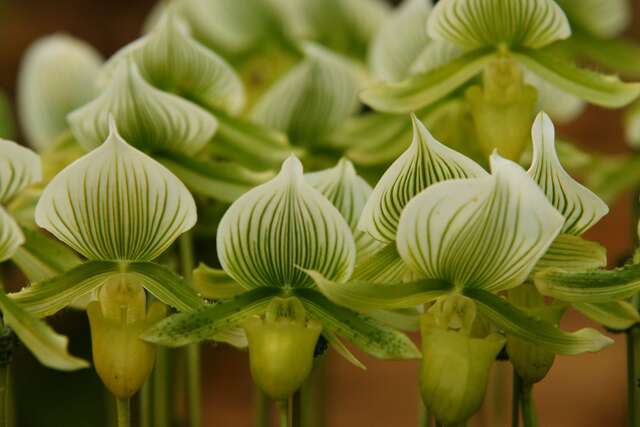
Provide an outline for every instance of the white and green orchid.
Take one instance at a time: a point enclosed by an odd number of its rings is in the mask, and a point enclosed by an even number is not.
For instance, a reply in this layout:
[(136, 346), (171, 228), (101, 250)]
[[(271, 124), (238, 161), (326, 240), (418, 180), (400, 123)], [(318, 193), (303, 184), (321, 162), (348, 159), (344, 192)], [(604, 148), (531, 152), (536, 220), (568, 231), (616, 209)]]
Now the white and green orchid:
[[(13, 258), (25, 242), (25, 235), (22, 228), (6, 208), (7, 204), (17, 195), (31, 185), (40, 181), (42, 177), (42, 170), (39, 156), (30, 150), (8, 140), (0, 140), (0, 262)], [(6, 295), (4, 291), (0, 291), (0, 312), (2, 310), (3, 324), (11, 328), (20, 339), (40, 362), (49, 367), (62, 370), (75, 370), (88, 367), (88, 363), (67, 353), (67, 338), (56, 333), (42, 321), (38, 319)]]
[(453, 44), (464, 51), (463, 55), (431, 71), (409, 77), (404, 81), (374, 84), (362, 93), (362, 99), (377, 110), (400, 113), (412, 111), (425, 107), (454, 92), (485, 70), (488, 64), (504, 58), (512, 59), (520, 66), (563, 91), (595, 104), (610, 107), (620, 107), (633, 101), (640, 93), (640, 86), (633, 84), (625, 84), (615, 77), (603, 75), (575, 67), (572, 63), (560, 59), (548, 52), (544, 48), (571, 35), (571, 29), (565, 13), (553, 0), (538, 0), (534, 1), (518, 0), (508, 6), (499, 0), (445, 0), (438, 3), (431, 12), (426, 23), (427, 35), (434, 40)]
[[(217, 244), (218, 254), (224, 272), (204, 271), (211, 279), (225, 284), (225, 292), (236, 295), (231, 299), (223, 300), (198, 312), (178, 314), (170, 317), (145, 333), (144, 338), (152, 342), (170, 346), (179, 346), (207, 339), (215, 334), (241, 324), (254, 316), (261, 316), (283, 303), (274, 301), (287, 298), (300, 302), (286, 302), (304, 310), (296, 316), (322, 324), (322, 335), (343, 355), (358, 366), (362, 366), (340, 341), (339, 337), (345, 338), (368, 353), (380, 358), (416, 358), (420, 353), (406, 336), (367, 317), (335, 304), (322, 295), (304, 270), (315, 270), (332, 280), (345, 281), (350, 277), (356, 260), (356, 247), (349, 223), (343, 218), (357, 213), (361, 208), (364, 182), (356, 176), (348, 163), (343, 162), (335, 169), (304, 177), (301, 162), (295, 157), (291, 157), (283, 163), (280, 173), (270, 181), (250, 191), (234, 202), (224, 216), (218, 228)], [(325, 195), (339, 206), (339, 211)], [(222, 296), (212, 290), (214, 298)]]

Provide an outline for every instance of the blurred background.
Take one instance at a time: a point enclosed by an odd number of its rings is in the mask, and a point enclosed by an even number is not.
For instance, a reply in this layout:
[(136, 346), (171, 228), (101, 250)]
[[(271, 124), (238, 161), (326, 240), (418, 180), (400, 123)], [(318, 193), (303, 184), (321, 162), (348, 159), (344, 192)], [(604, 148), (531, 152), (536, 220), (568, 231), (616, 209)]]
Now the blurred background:
[[(4, 0), (0, 5), (0, 89), (9, 95), (13, 108), (18, 67), (24, 51), (36, 38), (58, 32), (68, 33), (91, 43), (106, 57), (138, 36), (145, 17), (154, 4), (154, 0)], [(324, 390), (316, 403), (323, 407), (321, 424), (329, 427), (358, 426), (380, 427), (417, 425), (418, 413), (417, 362), (379, 362), (355, 351), (368, 368), (366, 372), (359, 370), (331, 351), (316, 377)], [(535, 389), (541, 427), (590, 426), (624, 426), (626, 406), (625, 359), (624, 335), (612, 335), (616, 344), (600, 353), (568, 357), (559, 356), (549, 375)], [(12, 367), (16, 423), (20, 427), (101, 427), (113, 425), (111, 403), (93, 370), (65, 374), (42, 368), (26, 350), (18, 348)], [(203, 407), (205, 426), (250, 426), (253, 389), (249, 375), (247, 354), (227, 347), (208, 344), (203, 346)], [(592, 148), (611, 153), (625, 152), (620, 113), (591, 107), (577, 121), (560, 129), (561, 134)], [(611, 213), (588, 233), (588, 238), (602, 242), (609, 250), (609, 261), (612, 265), (631, 253), (635, 225), (630, 222), (631, 195), (626, 195), (610, 205)], [(90, 359), (90, 345), (86, 313), (67, 310), (51, 318), (55, 329), (70, 336), (72, 353)], [(510, 410), (509, 392), (511, 384), (498, 372), (510, 370), (507, 362), (498, 362), (494, 371), (496, 378), (503, 377), (504, 398), (494, 400), (490, 394), (486, 401), (487, 410), (504, 414), (506, 425)], [(590, 323), (577, 313), (569, 312), (563, 320), (562, 327), (573, 330)], [(640, 2), (634, 1), (634, 22), (628, 35), (640, 39)], [(182, 388), (182, 375), (170, 380), (173, 387)], [(175, 402), (178, 409), (174, 425), (179, 427), (182, 402)], [(13, 286), (20, 287), (24, 281), (16, 274)], [(180, 351), (175, 351), (172, 357), (181, 358)]]

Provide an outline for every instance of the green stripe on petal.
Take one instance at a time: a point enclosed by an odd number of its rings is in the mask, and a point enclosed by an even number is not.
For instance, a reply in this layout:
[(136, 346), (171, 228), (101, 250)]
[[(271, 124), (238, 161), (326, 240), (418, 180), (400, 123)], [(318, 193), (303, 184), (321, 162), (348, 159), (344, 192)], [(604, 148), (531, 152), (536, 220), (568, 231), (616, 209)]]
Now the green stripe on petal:
[(382, 177), (374, 189), (364, 208), (358, 225), (359, 229), (368, 233), (376, 239), (386, 243), (395, 240), (397, 226), (401, 214), (406, 204), (416, 195), (426, 188), (436, 183), (451, 179), (475, 177), (486, 175), (486, 173), (478, 164), (435, 140), (426, 128), (416, 117), (412, 115), (413, 125), (413, 140), (410, 146), (389, 168)]
[(535, 275), (535, 283), (540, 293), (567, 302), (585, 302), (589, 303), (598, 302), (605, 302), (624, 299), (632, 296), (640, 290), (640, 264), (632, 264), (613, 270), (601, 270), (582, 272), (571, 272), (555, 269), (543, 271)]
[(304, 180), (300, 161), (293, 155), (283, 163), (280, 173), (272, 180), (248, 192), (233, 203), (219, 223), (217, 241), (218, 254), (223, 269), (244, 287), (277, 286), (294, 287), (311, 285), (312, 281), (300, 268), (317, 270), (330, 279), (339, 281), (345, 280), (351, 275), (356, 255), (354, 240), (348, 225), (338, 210), (327, 199)]
[(120, 136), (112, 120), (109, 136), (103, 145), (71, 164), (55, 177), (44, 190), (36, 208), (36, 223), (49, 231), (62, 241), (89, 259), (107, 260), (148, 261), (158, 257), (179, 235), (193, 227), (197, 216), (195, 202), (187, 189), (170, 171), (148, 156), (127, 144)]
[(574, 303), (573, 307), (591, 319), (608, 328), (616, 330), (625, 330), (640, 322), (640, 315), (636, 309), (631, 303), (624, 301), (611, 301), (613, 302), (589, 303)]
[(412, 308), (433, 301), (438, 297), (450, 292), (454, 288), (450, 283), (436, 279), (419, 279), (413, 282), (397, 283), (389, 283), (369, 282), (358, 280), (351, 280), (344, 283), (339, 283), (327, 279), (317, 272), (306, 270), (325, 296), (337, 304), (361, 312), (365, 312), (378, 309), (391, 309)]
[(52, 144), (68, 127), (66, 117), (68, 113), (90, 101), (98, 94), (97, 80), (102, 62), (100, 54), (90, 45), (82, 41), (63, 34), (57, 34), (39, 39), (27, 50), (22, 61), (18, 75), (17, 100), (21, 125), (30, 145), (40, 151)]
[(21, 245), (24, 243), (25, 239), (23, 234), (19, 226), (15, 221), (5, 210), (1, 205), (0, 207), (0, 262), (5, 261), (13, 256)]
[(544, 113), (539, 113), (535, 120), (532, 128), (533, 150), (533, 159), (528, 174), (537, 182), (553, 205), (565, 218), (565, 223), (562, 229), (562, 233), (581, 235), (607, 214), (609, 210), (606, 204), (593, 192), (573, 179), (564, 169), (558, 157), (555, 146), (555, 133), (553, 124), (548, 116)]
[(441, 0), (434, 8), (427, 22), (427, 34), (436, 40), (446, 40), (468, 50), (491, 46), (506, 45), (539, 48), (569, 37), (571, 32), (568, 20), (561, 8), (552, 0)]
[(561, 58), (549, 51), (520, 48), (512, 53), (523, 66), (557, 88), (567, 93), (572, 94), (591, 103), (610, 108), (617, 108), (627, 105), (640, 96), (640, 83), (626, 83), (620, 80), (617, 76), (601, 74), (590, 70), (579, 68), (572, 63)]
[(356, 111), (359, 105), (358, 94), (360, 83), (354, 64), (322, 47), (309, 43), (303, 46), (305, 59), (277, 82), (260, 99), (251, 112), (251, 118), (257, 122), (286, 133), (294, 143), (302, 145), (312, 145), (328, 132), (338, 127), (345, 119)]
[(206, 107), (221, 109), (230, 113), (237, 113), (244, 107), (245, 95), (241, 80), (230, 65), (222, 58), (192, 38), (172, 11), (168, 10), (150, 33), (126, 46), (118, 52), (107, 63), (102, 77), (111, 77), (120, 61), (130, 56), (139, 67), (142, 75), (155, 87), (187, 97)]
[(548, 249), (563, 225), (564, 219), (547, 200), (543, 193), (521, 167), (495, 154), (491, 158), (492, 175), (479, 178), (447, 181), (439, 183), (425, 190), (409, 202), (402, 213), (398, 227), (397, 244), (399, 254), (409, 267), (420, 272), (427, 277), (446, 280), (458, 287), (482, 288), (494, 292), (517, 286), (525, 280), (539, 259)]
[(352, 277), (353, 280), (357, 280), (381, 283), (399, 283), (411, 281), (418, 279), (418, 274), (409, 269), (407, 265), (397, 252), (396, 242), (391, 242), (375, 253), (367, 258), (358, 261), (354, 270)]
[(574, 271), (593, 269), (605, 267), (607, 263), (607, 252), (605, 247), (596, 242), (585, 240), (580, 237), (568, 234), (560, 234), (553, 242), (545, 254), (539, 260), (535, 266), (533, 272), (541, 271), (548, 268), (559, 268)]
[(153, 87), (143, 79), (136, 65), (129, 61), (121, 61), (110, 84), (97, 99), (70, 114), (68, 118), (72, 133), (78, 142), (89, 150), (101, 145), (109, 134), (109, 118), (112, 114), (122, 136), (132, 145), (142, 150), (157, 151), (167, 151), (188, 154), (193, 154), (199, 151), (210, 141), (217, 129), (218, 123), (215, 117), (197, 105), (170, 93), (166, 93)]
[(4, 204), (15, 195), (27, 187), (42, 180), (42, 168), (40, 158), (36, 153), (11, 141), (0, 139), (0, 203)]
[(479, 312), (483, 314), (509, 335), (515, 336), (557, 354), (573, 355), (588, 352), (596, 352), (612, 344), (613, 340), (590, 328), (586, 328), (570, 333), (564, 331), (552, 324), (531, 316), (523, 311), (510, 304), (500, 297), (481, 289), (465, 289), (464, 294), (468, 297), (473, 299), (477, 304)]

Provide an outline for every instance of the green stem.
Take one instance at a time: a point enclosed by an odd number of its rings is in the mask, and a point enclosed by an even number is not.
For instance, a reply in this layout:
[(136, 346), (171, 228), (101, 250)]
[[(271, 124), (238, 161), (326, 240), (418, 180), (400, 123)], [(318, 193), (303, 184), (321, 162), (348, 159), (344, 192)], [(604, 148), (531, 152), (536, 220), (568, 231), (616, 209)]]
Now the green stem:
[(290, 420), (290, 416), (291, 398), (287, 400), (277, 401), (278, 414), (279, 412), (280, 427), (291, 427)]
[(7, 427), (7, 415), (6, 405), (8, 394), (8, 377), (9, 365), (0, 366), (0, 427)]
[(118, 398), (116, 401), (117, 413), (118, 427), (131, 427), (130, 412), (130, 398), (122, 399)]
[(640, 379), (638, 359), (640, 356), (640, 332), (637, 327), (632, 327), (627, 333), (627, 376), (628, 398), (628, 426), (635, 427), (640, 424), (640, 416), (638, 412), (640, 408), (638, 388)]
[(168, 348), (158, 347), (155, 367), (153, 375), (153, 409), (154, 427), (169, 427), (171, 415), (169, 394), (169, 389), (170, 361), (170, 354)]
[(512, 402), (512, 421), (511, 423), (512, 427), (519, 427), (519, 412), (520, 406), (521, 396), (520, 396), (522, 388), (521, 380), (514, 369), (513, 374)]
[(533, 396), (533, 385), (529, 384), (522, 384), (522, 380), (519, 381), (522, 385), (521, 392), (521, 398), (522, 416), (524, 427), (538, 427), (538, 422), (536, 414)]
[(432, 422), (432, 418), (427, 407), (424, 404), (422, 400), (420, 394), (419, 397), (419, 427), (431, 427)]
[(148, 378), (145, 382), (143, 386), (139, 395), (140, 415), (140, 427), (151, 427), (153, 418), (151, 410), (152, 406), (151, 386), (152, 378)]
[(266, 396), (259, 387), (254, 385), (253, 399), (254, 413), (254, 418), (253, 427), (268, 427), (270, 415), (268, 398)]
[[(187, 366), (187, 389), (188, 401), (189, 423), (189, 427), (199, 427), (202, 425), (201, 406), (201, 387), (200, 366), (201, 360), (199, 343), (188, 345), (186, 362)], [(186, 283), (192, 285), (192, 274), (194, 267), (193, 240), (191, 232), (186, 232), (180, 238), (179, 244), (182, 274)]]

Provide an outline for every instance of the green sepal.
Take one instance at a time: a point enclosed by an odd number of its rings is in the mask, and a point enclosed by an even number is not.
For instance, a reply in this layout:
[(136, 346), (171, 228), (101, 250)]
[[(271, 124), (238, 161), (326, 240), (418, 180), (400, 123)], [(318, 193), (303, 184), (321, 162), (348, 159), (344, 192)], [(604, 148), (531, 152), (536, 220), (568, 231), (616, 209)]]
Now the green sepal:
[(214, 300), (221, 299), (226, 299), (235, 297), (246, 290), (242, 287), (223, 270), (210, 267), (201, 262), (198, 267), (193, 272), (193, 285), (196, 291), (205, 298)]
[(329, 330), (337, 335), (346, 339), (367, 353), (375, 357), (383, 359), (414, 359), (420, 357), (420, 353), (416, 346), (406, 335), (386, 326), (367, 316), (355, 312), (347, 308), (336, 305), (319, 292), (313, 289), (297, 288), (293, 290), (293, 294), (300, 298), (310, 317), (314, 318), (322, 323), (325, 330)]
[(68, 338), (58, 334), (45, 323), (21, 307), (4, 293), (0, 291), (0, 305), (4, 322), (11, 327), (21, 341), (42, 364), (48, 367), (65, 371), (71, 371), (88, 367), (90, 365), (84, 360), (70, 355), (67, 351)]
[(587, 352), (596, 352), (613, 343), (613, 340), (590, 328), (586, 328), (570, 333), (564, 331), (550, 323), (544, 321), (530, 315), (510, 304), (502, 298), (484, 290), (475, 288), (465, 288), (463, 294), (477, 302), (478, 311), (489, 319), (507, 334), (512, 335), (557, 354), (564, 354), (569, 355)]
[(625, 38), (619, 38), (608, 40), (595, 37), (581, 31), (576, 31), (570, 39), (566, 42), (570, 48), (576, 51), (581, 55), (605, 67), (612, 72), (619, 73), (625, 76), (634, 77), (640, 77), (640, 46), (633, 40)]
[(588, 303), (574, 303), (573, 307), (589, 318), (610, 329), (617, 330), (625, 330), (640, 322), (640, 315), (635, 307), (630, 303), (626, 301), (610, 301), (612, 302)]
[(263, 286), (243, 293), (229, 300), (214, 304), (205, 306), (197, 311), (175, 314), (158, 323), (143, 333), (142, 338), (149, 342), (170, 347), (177, 347), (209, 339), (236, 326), (244, 320), (254, 315), (263, 313), (273, 297), (281, 294), (282, 290), (278, 288)]

